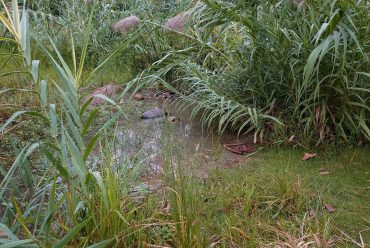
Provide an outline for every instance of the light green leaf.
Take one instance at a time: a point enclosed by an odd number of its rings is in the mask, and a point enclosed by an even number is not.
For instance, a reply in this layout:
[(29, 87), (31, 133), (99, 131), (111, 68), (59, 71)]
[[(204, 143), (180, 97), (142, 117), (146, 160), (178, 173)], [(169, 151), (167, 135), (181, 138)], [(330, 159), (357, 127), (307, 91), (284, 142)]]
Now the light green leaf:
[(24, 3), (23, 9), (20, 29), (21, 39), (21, 45), (23, 53), (24, 58), (28, 66), (31, 65), (31, 52), (30, 37), (29, 18), (28, 13)]
[(51, 134), (52, 137), (55, 138), (58, 136), (58, 119), (56, 111), (56, 107), (55, 104), (50, 104), (50, 107), (49, 114), (51, 126), (50, 130)]
[(86, 148), (84, 154), (83, 160), (86, 161), (90, 154), (92, 152), (95, 145), (100, 136), (100, 133), (96, 133), (92, 139), (91, 139)]
[(32, 65), (31, 72), (34, 85), (35, 84), (38, 82), (39, 78), (39, 67), (40, 61), (38, 60), (34, 60), (32, 61)]
[(43, 80), (42, 80), (40, 84), (40, 99), (41, 105), (45, 107), (47, 104), (47, 81)]

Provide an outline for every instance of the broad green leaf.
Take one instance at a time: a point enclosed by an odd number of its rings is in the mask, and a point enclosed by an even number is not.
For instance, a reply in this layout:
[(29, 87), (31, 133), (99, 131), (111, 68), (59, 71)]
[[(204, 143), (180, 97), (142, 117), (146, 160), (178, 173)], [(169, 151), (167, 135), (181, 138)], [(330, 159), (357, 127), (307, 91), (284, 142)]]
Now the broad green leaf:
[(74, 236), (78, 235), (80, 231), (91, 219), (91, 217), (88, 218), (73, 228), (60, 240), (52, 247), (57, 248), (62, 248), (66, 246), (73, 238)]
[(18, 4), (18, 0), (12, 0), (12, 12), (11, 10), (13, 24), (15, 29), (18, 35), (19, 33), (19, 36), (21, 32), (20, 29), (20, 16)]
[(67, 127), (70, 132), (68, 133), (71, 134), (72, 134), (73, 140), (77, 142), (77, 146), (81, 149), (85, 149), (85, 143), (82, 136), (81, 135), (81, 128), (77, 126), (76, 125), (74, 119), (73, 121), (71, 117), (67, 112), (65, 116), (66, 117), (67, 123), (68, 124)]
[(32, 111), (19, 111), (15, 113), (5, 122), (5, 124), (4, 125), (0, 127), (0, 133), (4, 131), (6, 127), (10, 125), (15, 119), (21, 115), (25, 114), (39, 118), (48, 123), (49, 123), (49, 121), (47, 117), (46, 117), (42, 114), (38, 112)]
[(89, 248), (104, 248), (111, 244), (115, 239), (116, 238), (112, 238), (112, 239), (105, 240), (93, 245), (86, 247)]
[(7, 172), (2, 181), (0, 185), (0, 199), (2, 199), (4, 193), (7, 189), (7, 185), (8, 185), (10, 180), (12, 180), (12, 177), (18, 167), (22, 165), (30, 154), (34, 152), (33, 151), (39, 147), (39, 143), (35, 143), (33, 144), (22, 149), (22, 150), (17, 156), (15, 160), (10, 168)]
[(58, 119), (56, 111), (56, 107), (55, 104), (50, 104), (50, 107), (49, 114), (51, 126), (50, 131), (52, 137), (55, 138), (58, 136)]
[(0, 245), (1, 248), (20, 248), (24, 247), (25, 248), (29, 248), (38, 247), (37, 245), (33, 244), (34, 242), (34, 240), (30, 239), (24, 239), (26, 240), (21, 240), (8, 242)]
[(68, 170), (64, 167), (59, 159), (45, 147), (44, 146), (42, 150), (44, 154), (51, 163), (57, 170), (60, 174), (62, 176), (66, 179), (68, 180), (69, 179), (69, 175)]
[(14, 196), (13, 198), (13, 204), (17, 214), (16, 217), (16, 218), (21, 226), (26, 237), (30, 239), (33, 238), (31, 233), (27, 226), (27, 224), (24, 218), (24, 216)]
[(58, 64), (54, 58), (50, 55), (53, 61), (55, 61), (55, 63), (59, 65), (57, 68), (59, 70), (63, 70), (64, 73), (60, 73), (63, 75), (66, 75), (67, 80), (69, 84), (73, 85), (74, 88), (77, 88), (76, 81), (76, 79), (73, 74), (63, 57), (53, 41), (49, 35), (49, 40), (51, 44), (53, 47), (55, 53), (56, 53), (59, 60), (62, 65), (62, 67)]
[(15, 91), (16, 92), (22, 92), (29, 93), (33, 93), (37, 95), (38, 95), (38, 92), (33, 90), (23, 89), (3, 89), (5, 90), (0, 90), (0, 94), (2, 94)]
[(82, 73), (84, 69), (86, 56), (87, 56), (87, 50), (89, 42), (92, 25), (92, 22), (94, 14), (95, 4), (93, 4), (93, 7), (90, 13), (90, 14), (86, 30), (85, 29), (84, 35), (82, 51), (80, 59), (76, 77), (76, 81), (78, 85), (78, 89), (81, 85), (81, 79)]
[(107, 193), (106, 188), (100, 173), (99, 171), (94, 171), (90, 173), (95, 180), (95, 181), (99, 188), (101, 192), (100, 192), (102, 196), (102, 201), (104, 202), (105, 210), (105, 211), (109, 212), (109, 200), (107, 196)]
[(92, 102), (94, 98), (95, 97), (90, 97), (82, 106), (79, 113), (80, 118), (82, 118), (86, 110), (90, 105)]
[[(77, 112), (78, 110), (78, 101), (76, 101), (76, 97), (72, 95), (73, 96), (68, 96), (67, 93), (54, 82), (53, 82), (56, 87), (59, 91), (63, 99), (65, 104), (67, 107), (69, 111), (67, 112), (73, 117), (73, 121), (79, 126), (77, 127), (82, 127), (82, 124), (79, 116)], [(69, 99), (72, 98), (72, 101)]]
[(40, 98), (41, 106), (46, 107), (47, 105), (47, 81), (43, 80), (42, 80), (40, 84)]
[[(19, 240), (13, 233), (5, 224), (1, 223), (0, 224), (0, 231), (7, 236), (9, 240), (15, 241)], [(4, 234), (3, 237), (4, 239)]]
[(62, 194), (57, 201), (57, 198), (56, 200), (57, 194), (57, 187), (56, 180), (55, 178), (51, 189), (48, 203), (48, 207), (45, 216), (45, 218), (41, 227), (40, 230), (46, 237), (45, 238), (45, 242), (47, 241), (49, 236), (52, 223), (52, 219), (55, 214), (60, 208), (63, 203), (66, 199), (67, 197), (67, 193)]
[(23, 55), (27, 65), (30, 66), (31, 64), (31, 52), (30, 37), (29, 18), (28, 13), (25, 6), (25, 1), (23, 7), (21, 23), (20, 27), (21, 39), (21, 46), (23, 51)]
[(7, 28), (10, 33), (14, 36), (15, 42), (19, 44), (20, 38), (19, 34), (15, 28), (15, 27), (11, 18), (9, 11), (6, 6), (4, 2), (2, 0), (3, 6), (4, 8), (8, 17), (8, 18), (4, 15), (2, 11), (0, 13), (0, 20), (3, 25)]
[(64, 130), (65, 135), (66, 139), (66, 142), (68, 149), (70, 152), (74, 167), (75, 167), (79, 177), (80, 181), (80, 182), (86, 191), (85, 184), (87, 174), (87, 170), (84, 163), (83, 158), (79, 149), (66, 130)]
[(86, 163), (86, 161), (90, 154), (93, 150), (94, 147), (100, 136), (100, 133), (96, 133), (90, 141), (87, 146), (85, 150), (83, 159)]
[(87, 134), (91, 125), (95, 119), (98, 113), (99, 113), (99, 109), (94, 109), (89, 115), (83, 127), (83, 129), (81, 135), (84, 136)]
[(9, 71), (11, 72), (7, 72), (0, 74), (0, 77), (4, 77), (9, 76), (15, 74), (22, 74), (31, 75), (30, 72), (26, 71)]
[(94, 97), (103, 99), (103, 100), (108, 102), (116, 107), (121, 110), (121, 107), (114, 102), (113, 100), (106, 96), (102, 94), (97, 94), (95, 95), (94, 96)]

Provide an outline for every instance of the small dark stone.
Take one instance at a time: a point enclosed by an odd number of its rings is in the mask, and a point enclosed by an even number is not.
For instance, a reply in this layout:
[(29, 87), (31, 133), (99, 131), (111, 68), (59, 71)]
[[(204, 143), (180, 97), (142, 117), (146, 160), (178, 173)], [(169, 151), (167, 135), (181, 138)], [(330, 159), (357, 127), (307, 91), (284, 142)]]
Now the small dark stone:
[(164, 116), (165, 114), (164, 110), (162, 109), (154, 109), (152, 110), (147, 111), (143, 113), (142, 112), (141, 118), (144, 119), (151, 119)]

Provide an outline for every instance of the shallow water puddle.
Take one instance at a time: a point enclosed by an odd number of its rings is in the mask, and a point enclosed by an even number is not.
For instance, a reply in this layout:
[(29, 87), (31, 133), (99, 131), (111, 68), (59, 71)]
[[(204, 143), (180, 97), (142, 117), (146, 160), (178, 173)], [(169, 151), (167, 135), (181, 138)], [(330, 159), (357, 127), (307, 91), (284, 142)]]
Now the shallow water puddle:
[[(181, 167), (182, 171), (199, 178), (207, 178), (209, 170), (213, 168), (231, 168), (247, 158), (244, 156), (238, 155), (224, 149), (223, 144), (247, 142), (246, 138), (238, 138), (234, 133), (226, 133), (221, 136), (215, 133), (203, 130), (200, 124), (189, 119), (190, 114), (186, 112), (179, 112), (176, 108), (176, 104), (166, 104), (161, 100), (151, 99), (147, 96), (145, 100), (136, 102), (138, 112), (130, 115), (130, 126), (124, 125), (118, 127), (117, 136), (117, 144), (115, 152), (117, 158), (123, 155), (130, 159), (135, 158), (145, 167), (141, 177), (145, 181), (158, 183), (169, 162)], [(150, 119), (140, 119), (140, 112), (151, 110), (157, 108), (164, 109), (167, 115)]]

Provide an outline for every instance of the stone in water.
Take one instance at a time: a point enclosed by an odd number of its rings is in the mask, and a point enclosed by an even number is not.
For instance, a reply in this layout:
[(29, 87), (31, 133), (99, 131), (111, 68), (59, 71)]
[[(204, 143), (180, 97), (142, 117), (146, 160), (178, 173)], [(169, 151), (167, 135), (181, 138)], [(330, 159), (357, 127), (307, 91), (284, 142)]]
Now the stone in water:
[(147, 111), (143, 113), (142, 112), (141, 118), (144, 119), (151, 119), (161, 117), (165, 115), (165, 113), (163, 109), (154, 109), (152, 110)]

